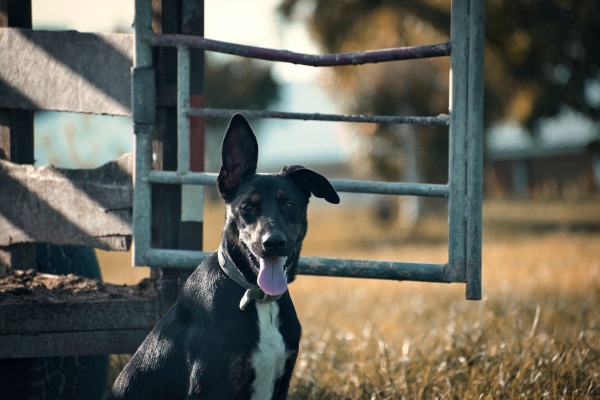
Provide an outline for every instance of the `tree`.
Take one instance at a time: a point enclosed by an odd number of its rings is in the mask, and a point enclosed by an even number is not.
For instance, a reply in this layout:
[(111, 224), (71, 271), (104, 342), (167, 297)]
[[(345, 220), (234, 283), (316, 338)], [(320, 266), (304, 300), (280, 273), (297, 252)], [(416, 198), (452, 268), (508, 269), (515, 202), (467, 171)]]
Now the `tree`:
[[(243, 58), (232, 58), (227, 61), (217, 60), (207, 57), (205, 78), (206, 86), (206, 107), (215, 108), (242, 109), (263, 109), (278, 99), (279, 93), (279, 86), (272, 76), (270, 65), (265, 63)], [(229, 121), (221, 118), (207, 118), (206, 121), (208, 133), (205, 139), (207, 149), (206, 154), (206, 161), (208, 170), (217, 171), (221, 161), (220, 154), (221, 141), (225, 132), (226, 126)], [(259, 125), (261, 120), (253, 121), (253, 125)]]
[[(448, 112), (448, 57), (429, 60), (417, 60), (334, 68), (328, 76), (327, 87), (344, 111), (351, 113), (390, 115), (436, 115)], [(402, 13), (399, 2), (357, 1), (284, 0), (279, 10), (288, 18), (297, 18), (300, 12), (309, 10), (305, 20), (310, 30), (324, 52), (331, 53), (395, 47), (444, 42), (448, 40), (448, 34), (442, 34), (414, 17), (410, 18)], [(437, 126), (373, 125), (358, 125), (364, 145), (359, 147), (363, 152), (359, 154), (361, 171), (366, 171), (366, 177), (387, 180), (446, 182), (448, 158), (447, 153), (448, 140), (447, 129)], [(380, 199), (376, 215), (383, 221), (396, 221), (396, 211), (403, 212), (402, 221), (413, 220), (420, 214), (412, 197), (399, 208), (394, 204), (392, 196)], [(418, 155), (424, 152), (428, 153), (427, 157)], [(443, 70), (447, 73), (437, 73)]]
[[(600, 2), (593, 0), (487, 0), (486, 5), (486, 75), (486, 122), (491, 123), (504, 118), (515, 118), (529, 126), (542, 117), (556, 114), (562, 104), (596, 119), (600, 116), (600, 104), (589, 101), (587, 87), (590, 82), (600, 80), (600, 51), (597, 47), (597, 39), (600, 35)], [(416, 45), (448, 39), (450, 30), (450, 1), (435, 0), (407, 1), (375, 0), (342, 0), (334, 2), (323, 0), (283, 0), (279, 11), (288, 18), (297, 18), (300, 10), (311, 10), (306, 20), (315, 38), (327, 52), (362, 50), (366, 47)], [(442, 75), (447, 74), (447, 64), (433, 61)], [(441, 100), (431, 100), (433, 106)], [(346, 72), (335, 72), (342, 77)], [(373, 93), (378, 93), (378, 86)]]
[[(554, 115), (563, 104), (594, 118), (600, 117), (600, 103), (589, 101), (589, 83), (600, 80), (600, 53), (595, 42), (600, 35), (600, 3), (596, 0), (518, 0), (487, 0), (486, 4), (485, 125), (504, 119), (512, 119), (531, 127), (540, 117)], [(397, 1), (387, 0), (282, 0), (279, 10), (287, 19), (303, 19), (324, 52), (330, 53), (392, 47), (411, 46), (445, 42), (450, 39), (450, 0)], [(406, 61), (357, 67), (335, 68), (328, 87), (346, 111), (354, 113), (436, 115), (448, 110), (448, 85), (449, 61), (446, 57), (426, 60)], [(386, 179), (397, 179), (403, 168), (399, 157), (400, 147), (406, 145), (403, 132), (392, 126), (380, 126), (363, 131), (371, 144), (366, 155), (374, 175)], [(417, 161), (420, 179), (431, 181), (446, 180), (447, 158), (447, 137), (434, 127), (416, 127), (418, 153), (427, 153)]]
[(240, 108), (261, 109), (278, 99), (278, 84), (272, 77), (270, 65), (265, 63), (244, 58), (235, 58), (225, 62), (217, 61), (211, 58), (207, 58), (206, 79), (207, 107), (222, 108)]

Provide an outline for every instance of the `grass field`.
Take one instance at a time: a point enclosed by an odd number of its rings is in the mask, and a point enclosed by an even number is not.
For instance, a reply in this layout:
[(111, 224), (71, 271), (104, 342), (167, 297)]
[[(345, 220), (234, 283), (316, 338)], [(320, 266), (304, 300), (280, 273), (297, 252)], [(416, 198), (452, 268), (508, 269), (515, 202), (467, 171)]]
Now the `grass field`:
[[(600, 198), (573, 202), (550, 202), (488, 201), (484, 203), (483, 260), (483, 300), (475, 302), (465, 301), (463, 284), (449, 285), (300, 276), (290, 288), (303, 328), (303, 339), (289, 398), (294, 399), (573, 399), (600, 398)], [(309, 220), (309, 233), (304, 245), (304, 255), (313, 255), (435, 262), (447, 262), (445, 217), (428, 217), (412, 231), (380, 227), (372, 223), (368, 209), (325, 206), (312, 208)], [(122, 254), (100, 252), (105, 280), (135, 282), (140, 276), (121, 275), (134, 269), (121, 265), (130, 261)], [(221, 206), (212, 206), (206, 216), (206, 248), (216, 248), (223, 219)]]

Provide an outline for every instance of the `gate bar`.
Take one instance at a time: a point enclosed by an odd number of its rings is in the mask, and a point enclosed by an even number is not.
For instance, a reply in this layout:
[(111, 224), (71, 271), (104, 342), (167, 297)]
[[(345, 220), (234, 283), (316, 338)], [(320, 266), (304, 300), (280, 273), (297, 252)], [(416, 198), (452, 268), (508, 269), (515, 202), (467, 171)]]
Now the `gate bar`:
[(448, 206), (449, 227), (448, 238), (448, 249), (450, 263), (455, 280), (466, 281), (465, 263), (466, 214), (467, 175), (466, 164), (466, 134), (468, 119), (467, 109), (468, 39), (468, 0), (464, 1), (451, 1), (451, 35), (453, 50), (450, 62), (451, 83), (450, 94), (449, 164), (448, 173), (450, 191)]
[[(447, 198), (449, 194), (449, 190), (448, 185), (440, 184), (409, 183), (401, 182), (367, 181), (344, 179), (329, 179), (336, 190), (341, 192), (379, 194), (392, 195), (409, 195), (429, 197), (438, 197)], [(195, 173), (189, 172), (185, 173), (170, 171), (150, 171), (147, 180), (150, 183), (163, 184), (182, 184), (216, 186), (217, 173)]]
[[(365, 260), (312, 257), (300, 257), (298, 268), (298, 273), (304, 275), (381, 279), (394, 280), (412, 280), (426, 282), (436, 282), (449, 283), (453, 282), (448, 272), (448, 264), (423, 263)], [(201, 251), (163, 249), (148, 249), (141, 258), (145, 265), (150, 267), (195, 269), (201, 262), (214, 253)]]
[(134, 1), (135, 7), (134, 64), (132, 70), (132, 111), (135, 139), (134, 207), (133, 220), (133, 265), (141, 265), (142, 255), (145, 250), (151, 247), (152, 185), (146, 178), (152, 169), (152, 135), (154, 130), (155, 118), (156, 90), (152, 48), (141, 39), (145, 35), (150, 35), (152, 31), (152, 12), (149, 2), (141, 1)]
[(188, 110), (190, 101), (190, 52), (188, 48), (182, 47), (177, 48), (177, 101), (177, 139), (178, 143), (177, 148), (177, 173), (185, 173), (190, 171), (190, 120), (186, 112)]
[(485, 25), (485, 1), (470, 0), (469, 23), (470, 33), (469, 37), (470, 57), (468, 61), (468, 111), (469, 119), (467, 134), (467, 141), (468, 145), (467, 154), (469, 162), (467, 166), (467, 173), (469, 180), (467, 195), (467, 212), (466, 261), (466, 298), (470, 300), (481, 300), (482, 239), (482, 200), (483, 142), (482, 138), (483, 134), (484, 75), (484, 47)]
[(450, 191), (448, 208), (449, 222), (449, 260), (453, 280), (467, 282), (466, 298), (470, 300), (481, 300), (481, 211), (483, 110), (483, 72), (484, 16), (485, 2), (478, 0), (452, 1), (451, 37), (452, 41), (451, 74), (452, 74), (451, 101), (449, 179)]
[(451, 52), (451, 42), (430, 45), (355, 52), (314, 55), (299, 53), (283, 50), (276, 50), (262, 47), (250, 46), (214, 40), (196, 36), (177, 34), (153, 34), (144, 36), (143, 40), (151, 46), (164, 47), (182, 47), (182, 46), (250, 58), (290, 63), (308, 66), (334, 66), (355, 65), (412, 59), (449, 56)]
[(369, 123), (390, 124), (436, 125), (449, 125), (450, 116), (446, 114), (441, 114), (437, 116), (409, 116), (347, 115), (331, 114), (290, 112), (259, 110), (217, 109), (219, 108), (191, 108), (187, 111), (189, 116), (199, 116), (223, 118), (229, 118), (236, 113), (242, 113), (249, 118), (263, 118), (282, 119), (305, 120), (341, 122)]

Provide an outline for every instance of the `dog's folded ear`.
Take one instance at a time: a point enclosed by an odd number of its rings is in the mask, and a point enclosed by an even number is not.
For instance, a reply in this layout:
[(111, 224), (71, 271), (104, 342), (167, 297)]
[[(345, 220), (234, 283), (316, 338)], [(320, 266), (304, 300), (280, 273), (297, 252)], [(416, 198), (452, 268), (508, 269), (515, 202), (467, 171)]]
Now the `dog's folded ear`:
[(337, 204), (341, 201), (336, 191), (326, 177), (312, 170), (299, 165), (290, 165), (283, 168), (279, 175), (285, 177), (292, 179), (296, 186), (309, 197), (312, 192), (316, 197), (323, 198), (330, 203)]
[(217, 185), (220, 195), (226, 200), (230, 199), (234, 194), (245, 177), (256, 173), (258, 156), (258, 144), (254, 133), (249, 123), (243, 115), (238, 113), (233, 116), (226, 131), (223, 141), (222, 148), (222, 165), (217, 180)]

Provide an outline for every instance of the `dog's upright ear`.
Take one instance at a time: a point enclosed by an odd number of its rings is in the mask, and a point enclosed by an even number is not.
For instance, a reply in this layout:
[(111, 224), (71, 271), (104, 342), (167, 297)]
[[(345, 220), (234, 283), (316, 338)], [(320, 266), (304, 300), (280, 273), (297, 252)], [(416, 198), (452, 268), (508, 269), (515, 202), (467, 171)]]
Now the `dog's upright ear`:
[(233, 116), (226, 131), (223, 141), (222, 148), (222, 165), (217, 180), (217, 186), (221, 197), (227, 201), (234, 195), (241, 182), (245, 177), (256, 173), (258, 156), (258, 144), (254, 133), (249, 123), (243, 115), (238, 113)]
[(336, 191), (326, 177), (312, 170), (299, 165), (291, 165), (289, 166), (285, 166), (280, 173), (280, 176), (287, 177), (293, 181), (297, 187), (309, 197), (311, 193), (320, 198), (324, 198), (327, 201), (334, 204), (338, 204), (340, 199)]

